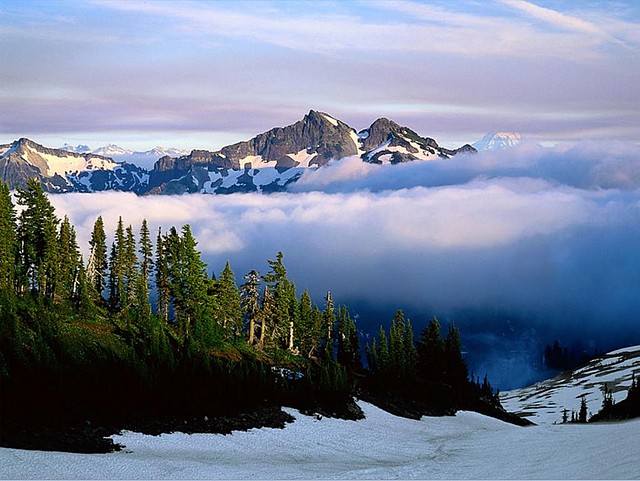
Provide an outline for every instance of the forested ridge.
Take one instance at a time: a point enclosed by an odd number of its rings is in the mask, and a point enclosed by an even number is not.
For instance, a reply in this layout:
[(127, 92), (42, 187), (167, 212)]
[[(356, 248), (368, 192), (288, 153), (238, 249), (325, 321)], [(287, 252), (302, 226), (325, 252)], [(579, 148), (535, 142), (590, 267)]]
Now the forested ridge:
[[(417, 418), (424, 414), (451, 414), (461, 408), (472, 409), (515, 422), (519, 421), (501, 409), (497, 396), (485, 376), (483, 383), (470, 377), (463, 358), (459, 331), (452, 324), (443, 337), (440, 324), (434, 317), (416, 339), (411, 323), (399, 309), (387, 330), (382, 325), (371, 345), (361, 346), (357, 327), (346, 306), (335, 306), (330, 291), (318, 305), (305, 289), (300, 295), (287, 273), (282, 252), (269, 262), (266, 274), (251, 270), (238, 282), (228, 261), (217, 278), (209, 274), (189, 225), (151, 233), (146, 221), (134, 229), (120, 218), (109, 246), (102, 217), (96, 219), (89, 243), (89, 259), (83, 260), (74, 229), (68, 218), (59, 219), (39, 183), (33, 180), (15, 194), (17, 209), (7, 185), (0, 185), (0, 445), (94, 451), (113, 449), (108, 442), (81, 447), (52, 442), (43, 432), (90, 431), (100, 437), (126, 427), (152, 433), (173, 430), (224, 432), (256, 426), (281, 426), (289, 417), (279, 409), (283, 404), (321, 415), (358, 419), (362, 414), (352, 397), (366, 399), (394, 413)], [(362, 352), (366, 352), (366, 366), (362, 361)]]

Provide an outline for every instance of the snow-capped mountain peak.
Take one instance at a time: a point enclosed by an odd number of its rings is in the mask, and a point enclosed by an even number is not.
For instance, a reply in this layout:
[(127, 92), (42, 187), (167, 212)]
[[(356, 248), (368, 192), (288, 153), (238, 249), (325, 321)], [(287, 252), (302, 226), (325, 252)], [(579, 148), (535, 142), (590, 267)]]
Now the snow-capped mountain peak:
[(479, 151), (490, 150), (503, 150), (515, 147), (521, 143), (521, 134), (518, 132), (491, 132), (486, 134), (483, 138), (472, 144), (475, 149)]

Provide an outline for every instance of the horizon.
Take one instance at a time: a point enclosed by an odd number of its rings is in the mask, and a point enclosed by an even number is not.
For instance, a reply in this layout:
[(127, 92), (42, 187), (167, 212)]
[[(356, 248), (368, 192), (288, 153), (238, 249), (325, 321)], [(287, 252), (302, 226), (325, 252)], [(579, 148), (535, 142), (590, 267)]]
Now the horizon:
[(3, 61), (0, 134), (7, 139), (27, 137), (52, 146), (83, 143), (95, 148), (112, 143), (134, 150), (146, 150), (155, 146), (212, 150), (297, 121), (311, 108), (324, 111), (361, 130), (378, 117), (387, 117), (449, 148), (471, 143), (492, 131), (516, 131), (545, 146), (589, 138), (640, 142), (640, 88), (637, 84), (640, 7), (632, 1), (591, 4), (569, 4), (559, 1), (532, 2), (507, 0), (479, 4), (475, 2), (298, 2), (166, 2), (158, 3), (106, 1), (72, 2), (10, 1), (0, 7), (0, 57)]

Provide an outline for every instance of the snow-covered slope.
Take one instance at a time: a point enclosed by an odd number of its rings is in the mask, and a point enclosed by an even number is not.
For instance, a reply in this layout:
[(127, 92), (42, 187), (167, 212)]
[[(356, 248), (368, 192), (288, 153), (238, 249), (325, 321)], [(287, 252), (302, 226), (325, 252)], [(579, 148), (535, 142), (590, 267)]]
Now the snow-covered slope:
[(88, 145), (81, 145), (73, 146), (66, 143), (59, 149), (71, 152), (84, 154), (90, 153), (111, 158), (119, 162), (128, 162), (151, 171), (155, 162), (160, 158), (164, 156), (170, 156), (175, 157), (187, 155), (188, 151), (171, 147), (167, 148), (161, 146), (157, 146), (152, 149), (143, 151), (135, 151), (121, 147), (115, 144), (110, 144), (92, 150)]
[(173, 433), (155, 437), (126, 432), (113, 438), (127, 447), (119, 453), (91, 455), (0, 449), (0, 477), (5, 479), (386, 479), (628, 479), (636, 477), (640, 471), (637, 442), (640, 420), (614, 424), (540, 426), (521, 428), (470, 412), (460, 412), (454, 417), (425, 418), (414, 420), (396, 417), (365, 403), (360, 403), (367, 418), (358, 422), (305, 416), (294, 410), (287, 410), (298, 419), (283, 429), (257, 429), (225, 435)]
[(486, 134), (483, 138), (474, 143), (473, 146), (477, 151), (492, 150), (503, 150), (515, 147), (521, 143), (521, 134), (518, 132), (491, 132)]
[(0, 153), (0, 166), (1, 180), (7, 183), (12, 188), (25, 186), (29, 178), (37, 178), (48, 192), (92, 192), (106, 190), (125, 190), (140, 193), (148, 183), (149, 175), (143, 169), (125, 162), (117, 162), (110, 158), (90, 153), (77, 153), (64, 150), (47, 148), (28, 139), (22, 138), (12, 143)]
[(502, 393), (501, 402), (507, 411), (520, 413), (536, 424), (562, 423), (563, 410), (568, 409), (570, 419), (571, 411), (578, 412), (582, 396), (586, 400), (589, 416), (599, 411), (602, 405), (605, 384), (613, 393), (614, 400), (617, 402), (625, 398), (632, 381), (632, 376), (640, 377), (640, 346), (634, 346), (611, 352), (592, 361), (584, 367), (563, 373), (552, 379), (540, 382), (528, 387)]

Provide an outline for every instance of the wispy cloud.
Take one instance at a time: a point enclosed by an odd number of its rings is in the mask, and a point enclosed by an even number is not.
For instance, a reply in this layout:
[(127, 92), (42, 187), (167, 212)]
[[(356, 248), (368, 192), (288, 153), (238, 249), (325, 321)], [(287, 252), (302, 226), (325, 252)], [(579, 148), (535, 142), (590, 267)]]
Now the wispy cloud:
[(605, 29), (595, 24), (577, 17), (565, 14), (549, 8), (541, 7), (525, 0), (500, 0), (505, 4), (526, 14), (531, 17), (564, 30), (578, 32), (605, 41), (630, 48), (626, 43), (607, 32)]

